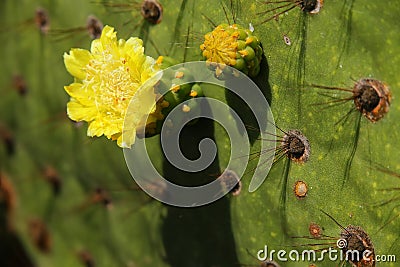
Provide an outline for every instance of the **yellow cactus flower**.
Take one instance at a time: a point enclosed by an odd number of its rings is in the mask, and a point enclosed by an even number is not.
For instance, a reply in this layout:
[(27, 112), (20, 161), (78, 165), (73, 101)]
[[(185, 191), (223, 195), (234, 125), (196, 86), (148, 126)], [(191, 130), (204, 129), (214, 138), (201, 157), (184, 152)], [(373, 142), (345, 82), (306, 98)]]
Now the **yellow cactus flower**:
[[(71, 97), (67, 107), (68, 116), (75, 121), (87, 121), (89, 125), (87, 133), (89, 137), (105, 135), (108, 139), (116, 140), (119, 147), (129, 147), (134, 143), (137, 129), (142, 129), (148, 126), (153, 128), (159, 114), (157, 107), (149, 111), (147, 107), (156, 105), (157, 96), (153, 88), (162, 75), (157, 75), (158, 69), (154, 59), (145, 55), (142, 41), (138, 38), (131, 38), (127, 40), (118, 40), (113, 27), (105, 26), (99, 39), (92, 42), (90, 51), (82, 49), (71, 49), (69, 54), (64, 53), (64, 61), (67, 71), (76, 78), (73, 83), (63, 88)], [(129, 109), (129, 127), (124, 127), (124, 120), (127, 115), (128, 107), (134, 96), (136, 107)], [(126, 128), (129, 136), (122, 138), (122, 133), (126, 134)]]

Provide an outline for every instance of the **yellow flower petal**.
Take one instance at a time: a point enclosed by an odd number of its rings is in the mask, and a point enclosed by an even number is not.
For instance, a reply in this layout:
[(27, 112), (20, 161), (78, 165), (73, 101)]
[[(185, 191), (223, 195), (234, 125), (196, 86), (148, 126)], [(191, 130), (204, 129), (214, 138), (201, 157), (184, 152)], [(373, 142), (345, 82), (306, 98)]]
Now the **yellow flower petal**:
[(70, 53), (69, 54), (65, 53), (64, 56), (64, 63), (69, 73), (73, 76), (80, 80), (81, 80), (85, 79), (86, 75), (85, 69), (87, 65), (92, 57), (89, 51), (82, 49), (71, 49)]
[(71, 100), (67, 105), (67, 113), (70, 118), (75, 121), (85, 121), (89, 122), (93, 121), (96, 117), (97, 116), (97, 112), (95, 108), (82, 105), (81, 103), (74, 101), (76, 100), (71, 99)]
[(90, 91), (85, 88), (84, 87), (81, 83), (73, 83), (68, 86), (65, 86), (64, 88), (67, 93), (78, 102), (79, 102), (83, 105), (89, 106), (93, 106), (93, 100), (91, 100), (91, 96)]
[(143, 129), (148, 123), (155, 122), (151, 118), (153, 112), (157, 112), (155, 100), (156, 96), (153, 89), (154, 85), (160, 80), (163, 72), (159, 71), (149, 79), (139, 88), (137, 92), (131, 100), (130, 104), (125, 117), (123, 128), (123, 134), (122, 139), (123, 147), (129, 147), (135, 142), (136, 129)]
[(108, 120), (103, 120), (103, 133), (107, 138), (112, 139), (113, 136), (122, 132), (123, 119), (113, 119), (109, 120), (107, 119)]
[(144, 52), (143, 41), (140, 39), (136, 37), (132, 37), (128, 39), (124, 44), (125, 47), (128, 52), (131, 51), (135, 51), (133, 52), (138, 53), (143, 54)]
[(109, 52), (117, 52), (117, 41), (116, 32), (114, 32), (114, 28), (107, 25), (103, 28), (103, 30), (100, 39), (99, 39), (92, 41), (91, 50), (92, 54), (100, 54), (105, 50), (109, 50)]
[(96, 120), (90, 123), (87, 131), (87, 135), (92, 137), (94, 136), (98, 136), (98, 137), (103, 135), (104, 133), (103, 128), (104, 130), (104, 123), (102, 121)]
[(93, 54), (100, 54), (103, 50), (102, 44), (100, 40), (101, 39), (96, 39), (92, 41), (90, 52)]

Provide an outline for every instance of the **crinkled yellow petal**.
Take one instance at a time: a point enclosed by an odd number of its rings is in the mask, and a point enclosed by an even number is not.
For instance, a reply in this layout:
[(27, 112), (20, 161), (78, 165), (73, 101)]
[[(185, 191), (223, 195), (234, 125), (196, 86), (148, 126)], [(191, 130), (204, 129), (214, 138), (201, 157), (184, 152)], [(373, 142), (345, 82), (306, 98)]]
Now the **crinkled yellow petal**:
[(142, 40), (136, 37), (131, 37), (124, 43), (123, 50), (125, 52), (128, 54), (132, 52), (134, 52), (131, 54), (140, 54), (144, 55), (144, 51), (143, 42)]
[(85, 79), (86, 75), (86, 67), (92, 57), (92, 56), (88, 50), (82, 49), (71, 49), (69, 54), (65, 53), (64, 56), (64, 63), (68, 72), (73, 76), (80, 80), (81, 80)]
[(125, 118), (123, 126), (123, 132), (122, 141), (123, 147), (131, 147), (135, 140), (136, 130), (145, 126), (147, 122), (147, 118), (151, 112), (155, 110), (156, 98), (157, 97), (154, 91), (154, 85), (160, 80), (163, 72), (159, 71), (145, 82), (138, 90), (132, 99), (129, 105)]
[(67, 93), (78, 102), (79, 102), (83, 105), (88, 106), (94, 106), (93, 98), (92, 96), (93, 92), (87, 88), (82, 85), (84, 84), (78, 83), (73, 83), (68, 86), (63, 87)]
[(97, 39), (93, 41), (92, 42), (91, 48), (91, 52), (95, 54), (101, 54), (102, 51), (106, 50), (114, 52), (117, 52), (117, 38), (116, 33), (114, 30), (114, 28), (107, 25), (103, 29), (100, 39)]
[(69, 103), (68, 101), (67, 108), (67, 113), (70, 118), (75, 121), (85, 121), (90, 122), (94, 120), (97, 116), (97, 111), (95, 107), (91, 106), (85, 106), (73, 99), (71, 99)]
[(91, 46), (91, 47), (90, 51), (94, 54), (98, 54), (102, 52), (103, 50), (103, 48), (100, 40), (98, 39), (96, 39), (92, 41)]
[(104, 130), (103, 128), (103, 133), (106, 137), (110, 139), (115, 135), (122, 132), (122, 126), (123, 122), (122, 119), (116, 119), (118, 118), (112, 119), (107, 119), (107, 118), (103, 120), (103, 124)]
[[(155, 65), (155, 60), (152, 58), (144, 55), (144, 49), (142, 40), (138, 38), (130, 38), (125, 42), (123, 47), (121, 47), (123, 54), (130, 58), (135, 60), (129, 60), (128, 65), (133, 82), (138, 84), (139, 86), (152, 76), (153, 76), (157, 69)], [(137, 71), (139, 68), (140, 72)]]
[(91, 122), (90, 121), (89, 126), (87, 131), (87, 135), (92, 137), (94, 136), (98, 136), (98, 137), (103, 135), (104, 133), (104, 124), (102, 120), (95, 120)]
[(122, 134), (117, 139), (117, 145), (123, 148), (131, 148), (132, 144), (136, 143), (135, 142), (136, 136), (136, 129), (131, 129), (131, 131), (128, 131), (124, 130)]
[(126, 148), (130, 148), (132, 144), (134, 144), (136, 136), (136, 130), (139, 129), (140, 119), (140, 115), (135, 112), (131, 112), (133, 108), (129, 108), (129, 109), (125, 117), (121, 139), (122, 140), (117, 140), (119, 145), (122, 147)]

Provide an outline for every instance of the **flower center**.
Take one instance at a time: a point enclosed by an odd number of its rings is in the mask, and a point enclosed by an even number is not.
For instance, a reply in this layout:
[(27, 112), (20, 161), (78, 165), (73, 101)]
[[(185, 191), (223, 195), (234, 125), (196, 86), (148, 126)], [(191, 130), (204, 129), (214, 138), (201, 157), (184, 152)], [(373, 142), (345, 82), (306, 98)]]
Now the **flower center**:
[(117, 114), (123, 117), (127, 109), (130, 100), (134, 95), (139, 85), (140, 81), (131, 76), (129, 67), (126, 59), (116, 59), (112, 54), (104, 53), (102, 58), (91, 60), (87, 67), (88, 71), (86, 81), (91, 87), (94, 93), (93, 95), (98, 111), (104, 114), (109, 115)]

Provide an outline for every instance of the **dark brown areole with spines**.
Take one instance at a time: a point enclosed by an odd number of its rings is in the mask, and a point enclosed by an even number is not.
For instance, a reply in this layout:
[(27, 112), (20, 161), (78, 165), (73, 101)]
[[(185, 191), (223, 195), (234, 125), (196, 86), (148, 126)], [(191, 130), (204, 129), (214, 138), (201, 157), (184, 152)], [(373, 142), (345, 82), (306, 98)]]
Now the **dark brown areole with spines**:
[(144, 18), (150, 23), (153, 24), (158, 24), (162, 21), (163, 13), (163, 8), (161, 4), (156, 0), (145, 0), (142, 2), (141, 9), (141, 13)]
[(298, 130), (289, 130), (283, 137), (282, 143), (282, 147), (285, 153), (289, 159), (298, 163), (305, 163), (308, 159), (310, 155), (310, 145), (308, 139)]
[[(344, 248), (340, 248), (344, 251), (344, 257), (348, 251), (358, 251), (358, 256), (349, 252), (349, 256), (348, 260), (353, 266), (360, 267), (375, 267), (375, 258), (374, 247), (371, 240), (369, 236), (362, 228), (358, 226), (349, 225), (343, 229), (340, 235), (342, 239), (346, 240), (347, 244)], [(369, 251), (369, 255), (365, 254)]]
[(87, 19), (86, 27), (90, 37), (93, 39), (99, 39), (101, 36), (103, 25), (101, 21), (99, 19), (92, 15), (89, 15)]
[(264, 15), (270, 13), (274, 13), (273, 15), (263, 20), (260, 24), (267, 22), (273, 19), (278, 19), (278, 17), (287, 12), (299, 6), (302, 12), (310, 14), (318, 14), (323, 6), (323, 0), (279, 0), (277, 1), (265, 1), (265, 4), (269, 4), (276, 5), (275, 7), (272, 7), (267, 10), (256, 13), (259, 15)]
[(35, 23), (38, 28), (42, 34), (47, 34), (49, 30), (50, 26), (50, 22), (48, 14), (46, 10), (42, 8), (37, 8), (35, 12)]
[(306, 13), (314, 14), (319, 13), (319, 12), (323, 5), (323, 0), (304, 0), (300, 2), (300, 6), (303, 12), (308, 12)]
[(388, 86), (384, 83), (378, 80), (369, 78), (364, 78), (355, 83), (353, 90), (353, 96), (354, 102), (356, 109), (362, 113), (368, 120), (374, 123), (378, 121), (383, 118), (386, 113), (388, 113), (391, 101), (391, 93)]

